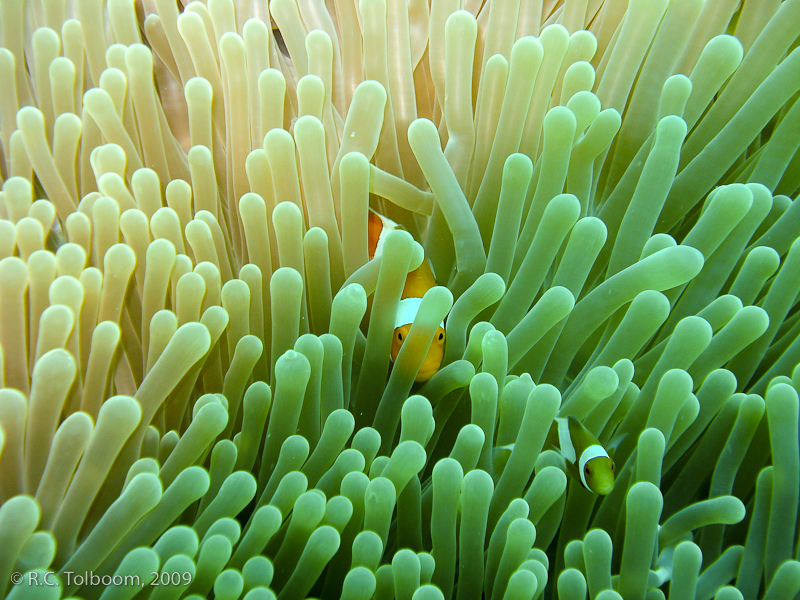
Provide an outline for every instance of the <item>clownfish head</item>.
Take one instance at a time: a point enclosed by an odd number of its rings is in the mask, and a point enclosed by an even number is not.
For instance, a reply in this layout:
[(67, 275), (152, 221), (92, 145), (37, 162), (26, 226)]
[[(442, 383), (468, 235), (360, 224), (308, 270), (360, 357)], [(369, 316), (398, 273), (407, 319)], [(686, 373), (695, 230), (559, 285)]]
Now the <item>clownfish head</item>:
[[(415, 379), (416, 382), (423, 382), (427, 381), (439, 370), (444, 356), (445, 330), (440, 326), (437, 330), (430, 346)], [(394, 336), (391, 351), (391, 358), (395, 362), (412, 325), (408, 324), (397, 327), (394, 331)]]
[(586, 462), (584, 468), (583, 477), (590, 491), (600, 495), (607, 495), (613, 490), (615, 477), (614, 472), (614, 463), (612, 459), (606, 456), (598, 456)]

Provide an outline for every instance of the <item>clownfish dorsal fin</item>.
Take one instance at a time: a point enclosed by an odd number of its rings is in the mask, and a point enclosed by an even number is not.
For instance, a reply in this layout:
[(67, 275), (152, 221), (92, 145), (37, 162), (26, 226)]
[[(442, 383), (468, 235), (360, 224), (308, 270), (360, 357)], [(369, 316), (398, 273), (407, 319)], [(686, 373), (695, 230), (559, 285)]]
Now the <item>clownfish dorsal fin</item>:
[(596, 445), (600, 445), (600, 443), (590, 431), (575, 417), (571, 415), (565, 418), (569, 421), (569, 427), (576, 454), (579, 457), (588, 447)]

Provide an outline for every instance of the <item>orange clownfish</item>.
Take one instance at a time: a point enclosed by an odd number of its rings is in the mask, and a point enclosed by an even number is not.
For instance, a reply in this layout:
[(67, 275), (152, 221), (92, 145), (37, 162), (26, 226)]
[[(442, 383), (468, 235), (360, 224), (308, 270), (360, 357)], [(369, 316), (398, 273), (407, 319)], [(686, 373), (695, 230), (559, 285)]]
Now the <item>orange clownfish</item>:
[(614, 472), (614, 463), (610, 455), (590, 431), (579, 421), (573, 416), (555, 418), (545, 442), (545, 449), (552, 449), (558, 451), (566, 462), (567, 471), (589, 491), (601, 495), (607, 495), (613, 490), (615, 477)]
[[(397, 310), (391, 355), (394, 362), (408, 334), (425, 292), (437, 285), (431, 266), (427, 260), (423, 260), (422, 265), (408, 274)], [(370, 259), (381, 255), (385, 237), (398, 228), (398, 224), (370, 209), (368, 216), (368, 247)], [(442, 323), (437, 330), (426, 356), (417, 374), (415, 382), (423, 382), (429, 380), (440, 368), (444, 353), (445, 336), (444, 323)]]

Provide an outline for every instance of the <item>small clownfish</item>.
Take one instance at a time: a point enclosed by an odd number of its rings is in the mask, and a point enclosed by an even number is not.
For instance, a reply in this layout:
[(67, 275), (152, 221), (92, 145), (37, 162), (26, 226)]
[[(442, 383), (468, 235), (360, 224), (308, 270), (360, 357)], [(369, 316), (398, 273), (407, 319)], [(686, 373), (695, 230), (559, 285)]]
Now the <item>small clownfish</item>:
[(555, 418), (545, 442), (545, 449), (552, 449), (558, 451), (565, 460), (568, 472), (589, 491), (601, 495), (608, 495), (614, 488), (614, 462), (606, 450), (586, 427), (573, 416)]
[[(422, 265), (408, 274), (397, 310), (391, 354), (391, 359), (395, 361), (411, 327), (425, 293), (437, 284), (428, 260), (423, 260)], [(381, 255), (385, 239), (393, 231), (399, 228), (398, 224), (370, 209), (368, 215), (368, 251), (370, 259)], [(427, 354), (415, 378), (415, 382), (426, 382), (439, 370), (444, 355), (445, 333), (443, 322), (435, 334)]]

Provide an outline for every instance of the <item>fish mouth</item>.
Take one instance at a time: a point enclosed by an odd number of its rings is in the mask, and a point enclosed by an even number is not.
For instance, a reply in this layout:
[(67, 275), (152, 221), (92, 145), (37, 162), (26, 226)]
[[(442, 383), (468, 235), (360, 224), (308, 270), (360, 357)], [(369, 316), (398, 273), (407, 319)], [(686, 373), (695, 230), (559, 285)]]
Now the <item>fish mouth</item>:
[(424, 368), (419, 370), (415, 379), (415, 382), (419, 383), (426, 382), (433, 377), (438, 370), (438, 368), (434, 369), (432, 368), (424, 369)]
[(599, 495), (608, 495), (613, 489), (614, 487), (612, 483), (611, 485), (609, 485), (603, 486), (598, 488), (596, 493)]

